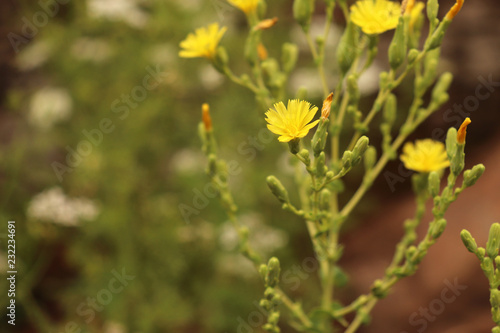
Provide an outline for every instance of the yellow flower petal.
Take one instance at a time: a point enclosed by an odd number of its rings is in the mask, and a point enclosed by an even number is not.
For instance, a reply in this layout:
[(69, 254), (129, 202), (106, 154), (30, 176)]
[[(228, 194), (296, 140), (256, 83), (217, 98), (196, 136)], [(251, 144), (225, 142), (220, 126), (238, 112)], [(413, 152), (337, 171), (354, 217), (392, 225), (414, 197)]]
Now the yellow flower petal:
[(350, 17), (353, 23), (361, 27), (362, 31), (367, 34), (379, 34), (388, 30), (395, 29), (398, 23), (400, 12), (400, 4), (395, 2), (386, 0), (361, 0), (363, 1), (358, 1), (350, 7), (351, 14)]
[(247, 14), (254, 11), (257, 8), (259, 0), (228, 0), (229, 3), (234, 6), (241, 10), (245, 13)]
[(319, 120), (311, 122), (315, 115), (318, 109), (316, 106), (311, 106), (310, 102), (297, 100), (289, 100), (286, 108), (283, 102), (281, 102), (274, 104), (274, 109), (270, 109), (265, 113), (268, 124), (267, 128), (274, 133), (281, 136), (277, 139), (281, 142), (288, 142), (292, 140), (306, 136), (310, 129), (311, 129), (318, 124)]
[(450, 165), (446, 152), (444, 144), (440, 142), (429, 139), (422, 140), (417, 140), (414, 144), (409, 142), (404, 145), (403, 149), (403, 153), (400, 157), (406, 168), (412, 170), (419, 172), (428, 172), (440, 170)]
[(216, 50), (219, 42), (227, 29), (226, 27), (219, 28), (218, 23), (214, 23), (206, 27), (196, 29), (194, 33), (190, 33), (184, 40), (180, 42), (180, 47), (183, 49), (179, 52), (179, 56), (186, 58), (203, 57), (211, 59), (215, 56)]

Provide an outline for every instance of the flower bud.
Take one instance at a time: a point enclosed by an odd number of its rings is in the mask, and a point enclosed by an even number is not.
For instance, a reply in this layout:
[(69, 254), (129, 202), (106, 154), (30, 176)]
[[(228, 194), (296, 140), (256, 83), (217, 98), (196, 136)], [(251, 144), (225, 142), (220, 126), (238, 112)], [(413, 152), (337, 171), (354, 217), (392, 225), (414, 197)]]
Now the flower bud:
[(438, 173), (439, 172), (433, 171), (429, 174), (428, 179), (428, 189), (431, 196), (431, 197), (435, 197), (439, 194), (440, 186), (440, 177)]
[(458, 144), (462, 145), (465, 144), (466, 135), (466, 131), (467, 127), (471, 122), (470, 118), (468, 116), (463, 122), (460, 127), (457, 133), (457, 140)]
[(284, 43), (282, 47), (282, 67), (284, 72), (286, 73), (290, 73), (295, 67), (297, 62), (298, 56), (298, 48), (295, 44), (291, 43)]
[(408, 64), (411, 65), (414, 63), (418, 56), (420, 52), (416, 49), (411, 49), (408, 54)]
[(446, 227), (447, 221), (444, 219), (439, 219), (438, 221), (434, 222), (433, 226), (431, 227), (430, 234), (431, 235), (433, 239), (435, 239), (439, 238), (444, 231)]
[(268, 263), (268, 271), (266, 277), (266, 285), (273, 287), (279, 282), (280, 268), (280, 263), (278, 259), (275, 257), (271, 257)]
[(369, 140), (367, 136), (363, 136), (358, 139), (358, 140), (352, 152), (353, 154), (353, 165), (356, 165), (364, 154), (367, 149), (369, 144)]
[(395, 70), (402, 64), (405, 59), (407, 51), (407, 35), (405, 30), (407, 25), (405, 21), (405, 16), (400, 16), (393, 39), (389, 47), (388, 53), (389, 59), (389, 63), (392, 69)]
[(304, 164), (307, 166), (309, 166), (311, 161), (310, 160), (310, 155), (308, 150), (306, 149), (302, 149), (299, 153), (298, 155), (304, 160)]
[(224, 73), (224, 68), (227, 67), (228, 61), (229, 58), (226, 50), (223, 46), (219, 46), (216, 53), (212, 63), (215, 69), (221, 73)]
[(364, 164), (365, 170), (369, 170), (372, 169), (376, 162), (377, 158), (377, 152), (375, 147), (371, 146), (369, 146), (366, 151), (364, 155)]
[(500, 224), (498, 223), (493, 223), (490, 229), (488, 240), (486, 246), (486, 254), (492, 259), (493, 259), (499, 254), (500, 240)]
[(470, 233), (470, 232), (464, 229), (464, 230), (461, 231), (460, 236), (464, 245), (467, 249), (468, 251), (472, 253), (476, 253), (477, 249), (477, 244), (475, 240)]
[(320, 192), (319, 205), (320, 203), (320, 209), (323, 210), (327, 211), (330, 209), (330, 205), (331, 193), (329, 189), (325, 188)]
[(287, 192), (285, 188), (279, 180), (274, 176), (269, 176), (265, 179), (268, 185), (272, 192), (281, 203), (288, 203), (289, 201), (289, 197)]
[(448, 100), (449, 96), (448, 97), (447, 91), (452, 81), (453, 77), (452, 73), (447, 72), (443, 74), (442, 74), (438, 80), (432, 92), (432, 98), (431, 96), (432, 101), (436, 103), (439, 106), (443, 104)]
[(349, 94), (349, 104), (353, 105), (357, 105), (359, 101), (360, 97), (360, 91), (358, 85), (358, 75), (356, 74), (352, 74), (348, 76), (347, 81), (347, 91)]
[(259, 268), (259, 273), (264, 280), (265, 278), (268, 270), (267, 265), (263, 264), (261, 264)]
[(444, 18), (441, 22), (437, 28), (431, 36), (427, 41), (425, 47), (426, 50), (428, 51), (432, 50), (441, 46), (444, 35), (452, 20)]
[(359, 33), (357, 28), (353, 22), (349, 21), (345, 30), (339, 42), (337, 49), (337, 58), (341, 72), (345, 75), (349, 70), (351, 66), (359, 51), (358, 46)]
[(452, 127), (448, 130), (446, 140), (446, 149), (449, 161), (450, 160), (451, 161), (456, 154), (457, 152), (457, 130), (453, 127)]
[(397, 102), (396, 97), (394, 94), (390, 93), (387, 97), (385, 102), (383, 111), (383, 115), (385, 122), (392, 126), (396, 118), (397, 110)]
[(430, 22), (434, 21), (437, 18), (439, 6), (438, 0), (428, 0), (427, 3), (427, 16)]
[(244, 51), (245, 58), (249, 63), (252, 66), (259, 61), (258, 46), (260, 44), (261, 34), (262, 30), (258, 30), (252, 29), (249, 34), (246, 41)]
[(326, 157), (324, 151), (322, 151), (318, 156), (315, 161), (316, 163), (316, 176), (320, 178), (324, 178), (327, 171), (326, 161)]
[(348, 150), (344, 152), (342, 159), (342, 169), (348, 170), (349, 169), (353, 166), (352, 163), (353, 157), (353, 153), (350, 151)]
[(469, 187), (475, 184), (480, 177), (481, 177), (485, 170), (485, 166), (483, 164), (479, 164), (474, 166), (471, 170), (468, 170), (464, 172), (464, 185), (465, 187)]
[(314, 0), (295, 0), (293, 4), (293, 13), (295, 19), (305, 32), (307, 32), (310, 26), (312, 15), (314, 11)]

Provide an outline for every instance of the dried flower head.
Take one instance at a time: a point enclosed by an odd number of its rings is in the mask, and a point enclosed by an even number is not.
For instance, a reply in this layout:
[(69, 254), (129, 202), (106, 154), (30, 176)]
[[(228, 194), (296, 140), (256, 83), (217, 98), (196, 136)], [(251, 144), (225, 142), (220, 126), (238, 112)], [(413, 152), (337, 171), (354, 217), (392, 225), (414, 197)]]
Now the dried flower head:
[(295, 139), (304, 137), (320, 120), (311, 121), (314, 117), (318, 109), (316, 106), (311, 106), (310, 102), (297, 100), (289, 100), (287, 107), (281, 102), (274, 104), (274, 111), (271, 107), (265, 114), (268, 123), (267, 127), (272, 132), (279, 135), (278, 140), (281, 142), (288, 142)]
[(208, 26), (196, 29), (194, 34), (190, 33), (184, 40), (180, 42), (180, 47), (184, 49), (179, 52), (180, 57), (188, 58), (203, 57), (211, 59), (215, 56), (217, 47), (220, 40), (227, 29), (226, 27), (219, 28), (218, 23), (214, 23)]
[(364, 0), (362, 1), (358, 1), (350, 7), (352, 22), (361, 27), (362, 31), (367, 34), (379, 34), (388, 30), (395, 29), (398, 23), (400, 12), (400, 5), (396, 2), (385, 0)]
[(210, 109), (208, 104), (207, 103), (203, 103), (205, 104), (202, 104), (202, 120), (206, 131), (211, 131), (212, 129), (212, 122), (210, 114)]
[(465, 0), (457, 0), (456, 2), (449, 11), (444, 18), (452, 20), (458, 13), (461, 9), (463, 5), (464, 1)]
[(428, 172), (440, 170), (450, 165), (444, 144), (440, 142), (429, 139), (425, 139), (423, 140), (417, 140), (414, 144), (410, 142), (406, 143), (403, 148), (403, 153), (400, 157), (406, 168), (412, 170), (419, 172)]

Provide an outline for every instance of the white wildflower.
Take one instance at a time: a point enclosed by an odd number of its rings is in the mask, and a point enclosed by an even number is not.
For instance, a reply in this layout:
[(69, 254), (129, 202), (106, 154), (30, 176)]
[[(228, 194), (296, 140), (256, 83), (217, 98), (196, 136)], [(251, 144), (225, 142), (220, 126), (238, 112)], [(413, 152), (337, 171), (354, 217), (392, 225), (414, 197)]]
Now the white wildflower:
[(27, 71), (35, 69), (41, 66), (48, 60), (52, 53), (52, 49), (50, 44), (46, 41), (41, 40), (33, 41), (20, 52), (16, 59), (17, 67), (22, 71)]
[(72, 108), (72, 100), (69, 94), (66, 90), (58, 88), (43, 88), (35, 93), (31, 98), (29, 105), (28, 121), (33, 125), (43, 130), (50, 129), (55, 124), (61, 121), (68, 119), (71, 114)]
[(72, 55), (77, 59), (84, 61), (101, 62), (109, 58), (111, 54), (111, 48), (108, 43), (103, 39), (91, 38), (83, 37), (76, 40), (73, 44), (71, 48)]
[(135, 0), (88, 0), (87, 5), (89, 16), (96, 18), (103, 18), (111, 20), (121, 20), (134, 27), (141, 28), (145, 26), (149, 18), (147, 14), (139, 8)]
[(65, 226), (78, 226), (82, 220), (91, 220), (95, 219), (99, 212), (98, 208), (94, 202), (85, 198), (68, 198), (59, 187), (55, 187), (40, 193), (33, 197), (28, 206), (27, 213), (28, 217), (45, 222), (50, 222)]

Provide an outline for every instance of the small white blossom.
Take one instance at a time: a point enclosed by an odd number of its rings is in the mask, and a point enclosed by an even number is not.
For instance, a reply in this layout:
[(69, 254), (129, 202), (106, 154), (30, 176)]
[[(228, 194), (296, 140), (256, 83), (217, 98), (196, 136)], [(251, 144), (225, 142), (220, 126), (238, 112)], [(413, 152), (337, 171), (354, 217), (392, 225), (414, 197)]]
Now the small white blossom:
[(16, 59), (17, 66), (20, 70), (25, 71), (33, 70), (42, 65), (48, 60), (52, 53), (52, 49), (50, 44), (45, 41), (40, 41), (36, 40), (38, 41), (33, 41), (20, 52)]
[(64, 120), (68, 119), (71, 114), (72, 108), (72, 100), (69, 94), (66, 90), (58, 88), (43, 88), (35, 93), (31, 98), (29, 105), (28, 121), (34, 126), (44, 130), (48, 130), (55, 124)]
[(121, 20), (134, 27), (141, 28), (145, 26), (149, 18), (147, 14), (139, 8), (135, 0), (88, 0), (87, 5), (89, 16), (96, 18), (103, 18), (111, 20)]
[(84, 37), (76, 40), (72, 45), (71, 50), (72, 54), (76, 59), (84, 61), (101, 62), (109, 58), (111, 54), (111, 48), (106, 40), (94, 38), (88, 38)]
[(28, 217), (45, 222), (50, 222), (65, 226), (78, 226), (82, 220), (91, 220), (95, 219), (99, 212), (98, 208), (93, 201), (85, 198), (68, 198), (59, 187), (55, 187), (40, 193), (33, 197), (28, 206), (27, 213)]

